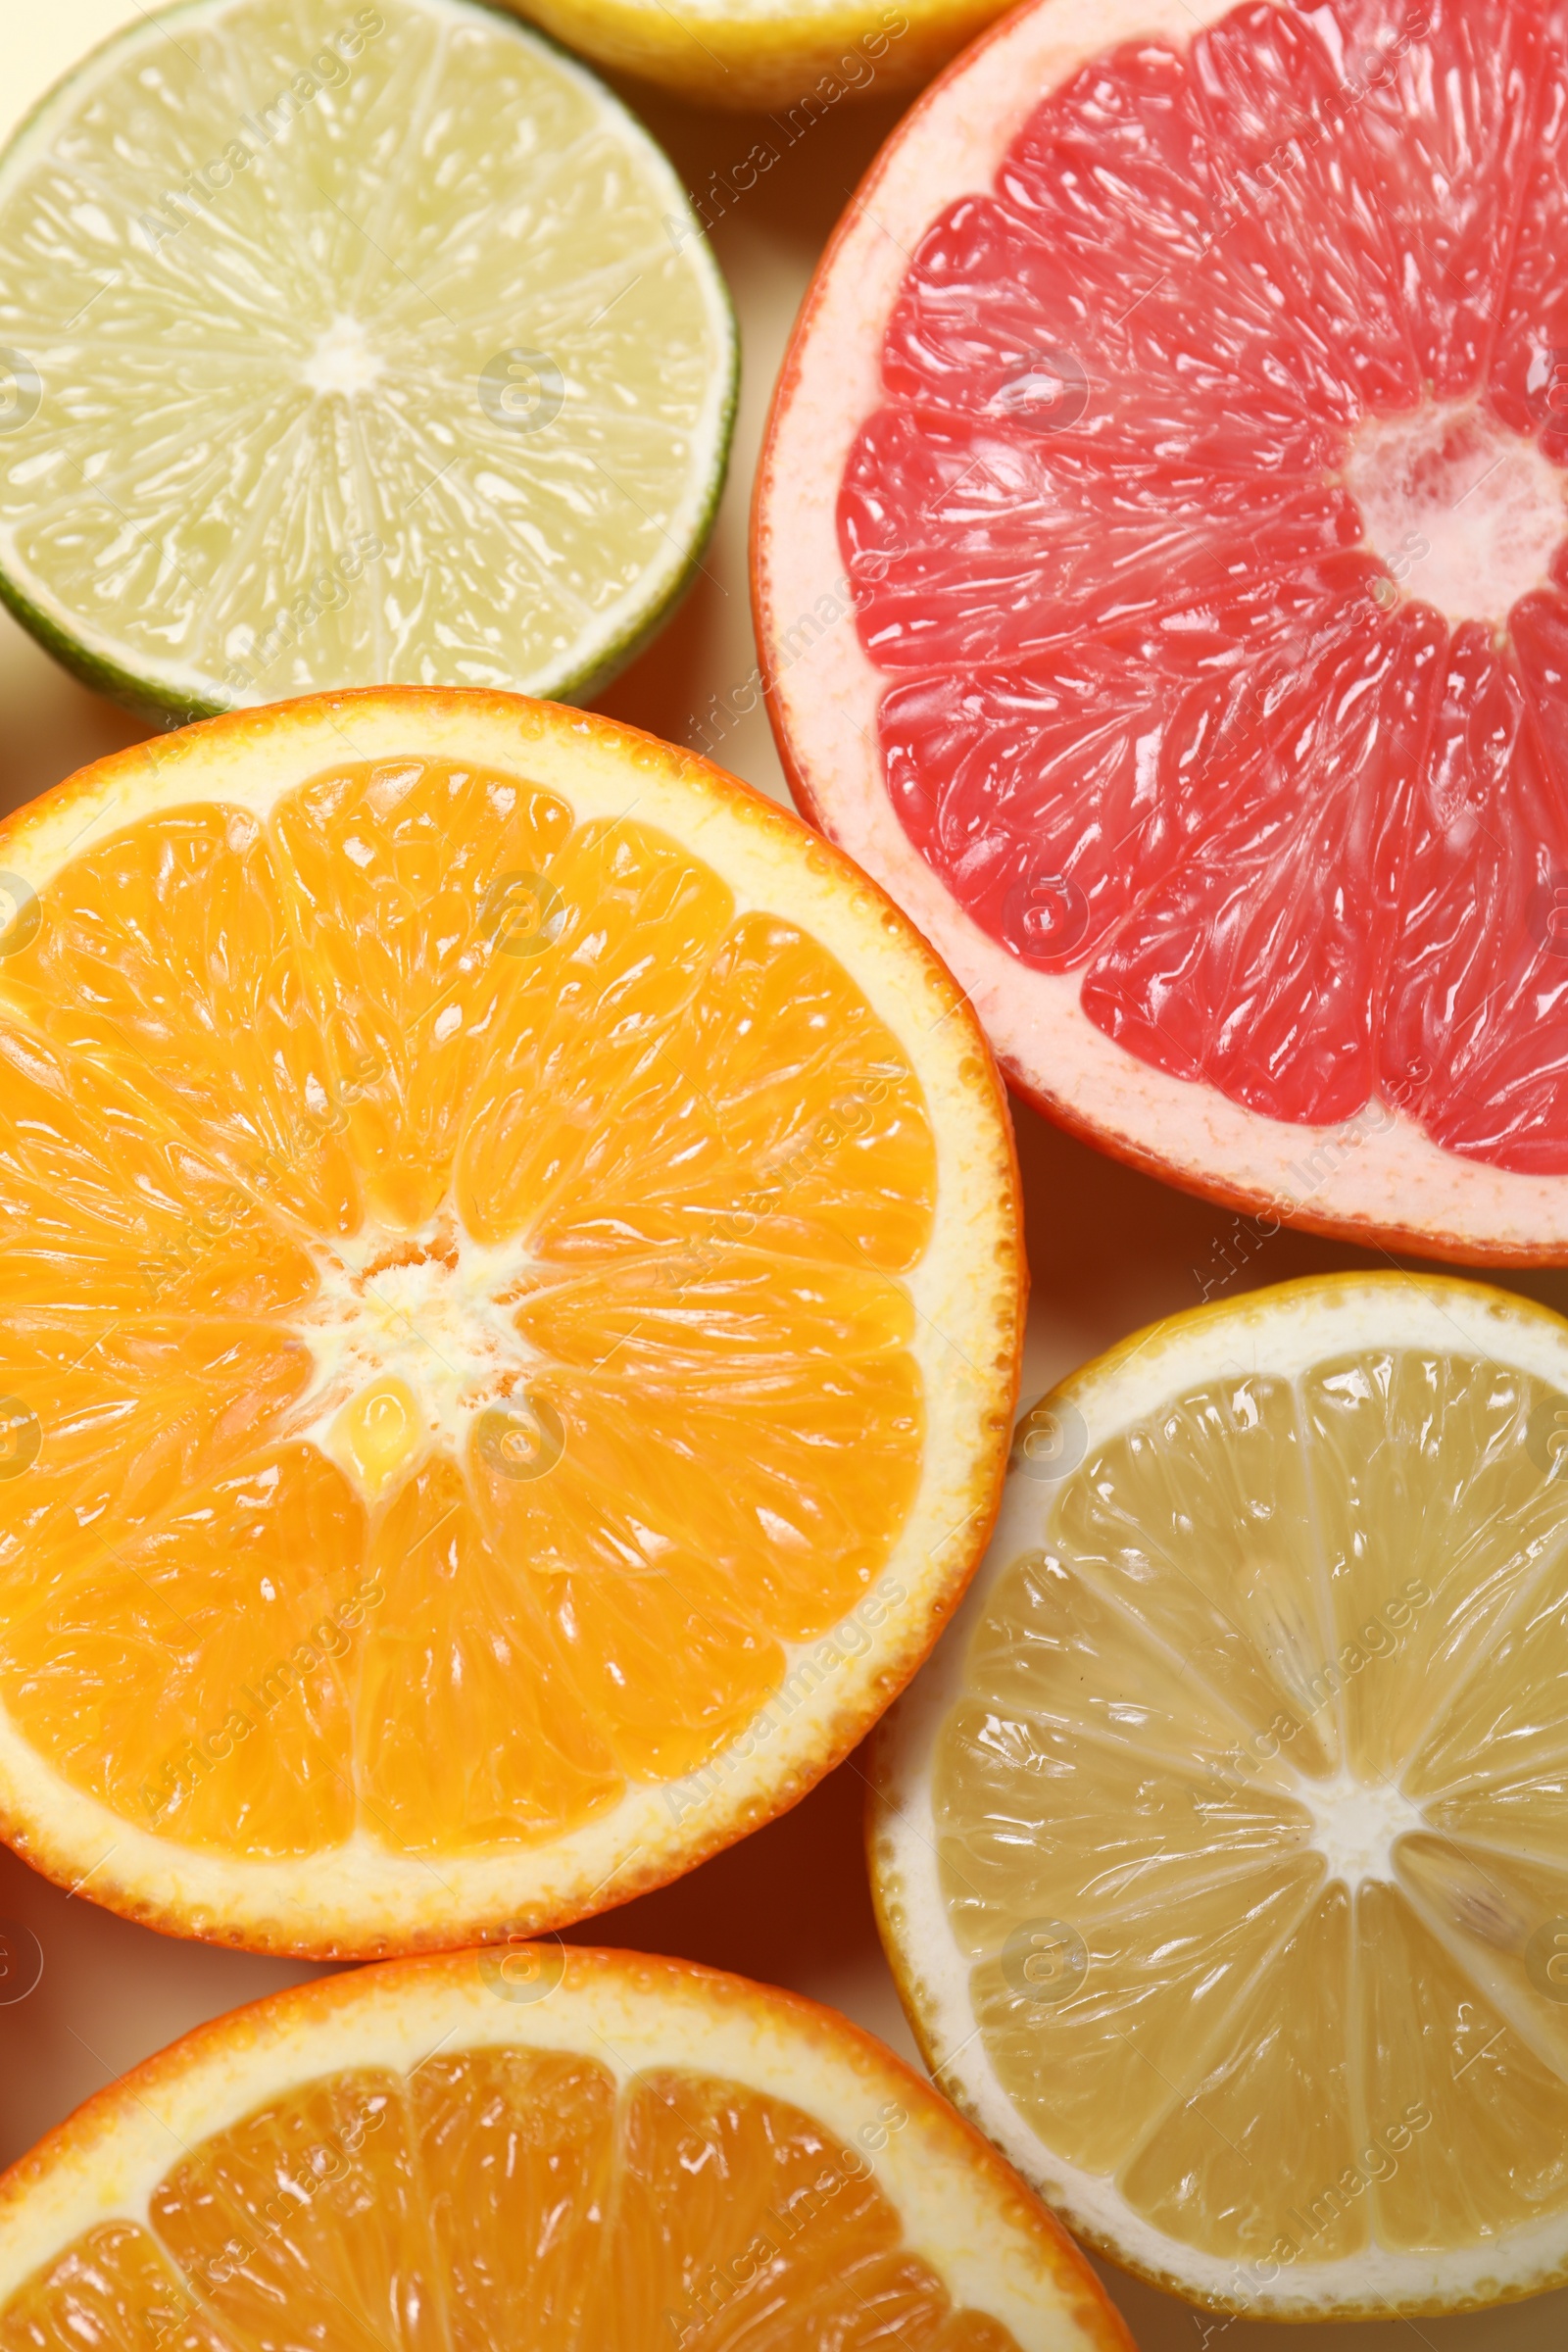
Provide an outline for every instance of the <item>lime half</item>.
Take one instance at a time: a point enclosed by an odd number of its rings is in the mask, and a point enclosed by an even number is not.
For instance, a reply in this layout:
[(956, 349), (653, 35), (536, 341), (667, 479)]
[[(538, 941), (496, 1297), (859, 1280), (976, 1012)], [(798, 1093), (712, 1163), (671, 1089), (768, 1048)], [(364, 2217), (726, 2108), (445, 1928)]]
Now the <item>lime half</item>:
[(697, 565), (722, 483), (735, 397), (737, 351), (727, 291), (670, 165), (599, 80), (534, 32), (468, 0), (193, 0), (115, 37), (55, 89), (0, 157), (0, 596), (78, 674), (142, 709), (184, 717), (327, 687), (386, 682), (517, 688), (549, 698), (579, 697), (607, 679), (668, 611)]

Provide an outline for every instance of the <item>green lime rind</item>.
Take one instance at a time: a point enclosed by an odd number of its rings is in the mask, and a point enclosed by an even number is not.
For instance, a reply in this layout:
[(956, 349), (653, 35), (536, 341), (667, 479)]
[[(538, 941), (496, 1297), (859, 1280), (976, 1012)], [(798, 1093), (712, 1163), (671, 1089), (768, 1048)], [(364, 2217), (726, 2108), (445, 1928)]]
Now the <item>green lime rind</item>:
[[(642, 618), (635, 620), (614, 645), (550, 689), (529, 687), (534, 697), (572, 705), (585, 704), (610, 685), (665, 627), (694, 586), (716, 526), (727, 480), (741, 387), (741, 344), (734, 298), (698, 214), (682, 187), (679, 197), (682, 243), (697, 241), (707, 257), (727, 333), (722, 358), (725, 376), (724, 396), (714, 430), (710, 478), (683, 567)], [(580, 52), (531, 19), (524, 28), (503, 0), (470, 0), (554, 54), (600, 90), (609, 109), (675, 170), (662, 146), (628, 103), (607, 84)]]
[(90, 690), (159, 726), (174, 727), (219, 714), (235, 707), (233, 700), (210, 700), (179, 695), (128, 670), (78, 639), (31, 602), (0, 560), (0, 603), (63, 668)]
[[(705, 279), (716, 341), (711, 369), (720, 386), (715, 408), (702, 427), (708, 457), (679, 564), (663, 573), (650, 566), (647, 598), (628, 612), (619, 634), (580, 658), (575, 645), (557, 670), (514, 680), (514, 689), (543, 700), (581, 705), (603, 690), (659, 635), (693, 587), (716, 524), (729, 470), (741, 379), (740, 338), (733, 298), (704, 228), (668, 157), (631, 108), (564, 43), (491, 0), (444, 0), (444, 5), (481, 18), (526, 46), (547, 53), (585, 87), (633, 151), (642, 147), (662, 166), (668, 179), (666, 224), (676, 231), (677, 250), (691, 249)], [(104, 642), (101, 630), (77, 632), (61, 599), (38, 602), (38, 585), (0, 543), (0, 602), (61, 666), (86, 687), (159, 727), (170, 728), (298, 694), (396, 682), (372, 675), (326, 675), (290, 687), (283, 696), (234, 695), (214, 678), (210, 693), (149, 673), (135, 657)], [(47, 115), (58, 109), (69, 113), (69, 94), (106, 56), (144, 33), (146, 25), (207, 21), (232, 6), (232, 0), (175, 0), (173, 4), (100, 40), (26, 112), (0, 153), (0, 173)], [(410, 683), (461, 686), (466, 679), (436, 675)], [(265, 610), (254, 617), (257, 628), (266, 628), (272, 615)]]

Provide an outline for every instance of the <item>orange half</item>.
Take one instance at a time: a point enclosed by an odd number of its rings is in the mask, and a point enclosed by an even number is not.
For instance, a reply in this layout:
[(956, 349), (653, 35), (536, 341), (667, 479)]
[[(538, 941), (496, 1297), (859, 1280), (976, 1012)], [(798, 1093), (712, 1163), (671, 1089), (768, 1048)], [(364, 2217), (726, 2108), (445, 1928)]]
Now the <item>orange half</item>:
[(441, 1945), (566, 1920), (663, 1880), (793, 1800), (853, 1743), (923, 1655), (969, 1576), (995, 1508), (1016, 1366), (1023, 1271), (1011, 1142), (995, 1073), (964, 1001), (906, 922), (842, 857), (709, 765), (610, 722), (507, 696), (387, 689), (214, 720), (93, 766), (0, 832), (0, 1808), (11, 1839), (42, 1869), (161, 1927), (270, 1948), (347, 1955)]
[(0, 2352), (65, 2352), (85, 2342), (146, 2352), (271, 2352), (272, 2346), (331, 2343), (340, 2352), (471, 2352), (506, 2343), (540, 2352), (780, 2352), (808, 2345), (851, 2352), (1132, 2352), (1131, 2341), (1079, 2252), (999, 2158), (925, 2083), (830, 2010), (688, 1964), (547, 1945), (378, 1967), (280, 1995), (199, 2031), (90, 2103), (0, 2181)]

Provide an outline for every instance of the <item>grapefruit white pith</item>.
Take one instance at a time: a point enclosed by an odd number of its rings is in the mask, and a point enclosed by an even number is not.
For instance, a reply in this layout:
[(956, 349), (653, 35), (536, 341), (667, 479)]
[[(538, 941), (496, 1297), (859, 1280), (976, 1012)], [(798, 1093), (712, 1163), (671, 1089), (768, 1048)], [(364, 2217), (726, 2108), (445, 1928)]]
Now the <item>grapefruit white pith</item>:
[(1568, 207), (1568, 22), (1544, 0), (1337, 0), (1313, 9), (1209, 0), (1036, 0), (967, 51), (898, 130), (859, 192), (807, 300), (778, 393), (757, 504), (757, 598), (775, 729), (800, 803), (903, 904), (958, 974), (1019, 1091), (1118, 1156), (1264, 1216), (1473, 1259), (1555, 1259), (1568, 1246), (1568, 323), (1556, 263)]

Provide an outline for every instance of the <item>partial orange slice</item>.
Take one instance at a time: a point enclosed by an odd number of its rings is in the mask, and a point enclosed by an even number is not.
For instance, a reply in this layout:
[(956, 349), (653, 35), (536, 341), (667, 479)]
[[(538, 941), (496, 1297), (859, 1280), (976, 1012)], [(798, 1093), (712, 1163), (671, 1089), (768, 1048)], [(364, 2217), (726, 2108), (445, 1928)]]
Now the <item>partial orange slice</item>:
[(1130, 2340), (1081, 2256), (985, 2142), (881, 2046), (816, 2005), (688, 1964), (547, 1945), (379, 1967), (273, 1997), (192, 2034), (85, 2107), (0, 2182), (0, 2349), (58, 2352), (82, 2342), (181, 2352), (271, 2352), (276, 2345), (333, 2345), (340, 2352), (468, 2352), (508, 2344), (539, 2352), (827, 2348), (840, 2352), (1131, 2352)]
[(833, 850), (705, 763), (610, 723), (513, 697), (386, 689), (223, 718), (100, 762), (0, 833), (0, 1804), (10, 1837), (42, 1869), (161, 1927), (272, 1948), (342, 1954), (440, 1945), (567, 1919), (664, 1879), (794, 1799), (856, 1740), (929, 1647), (977, 1558), (998, 1495), (1016, 1363), (1023, 1275), (1011, 1142), (996, 1075), (962, 998), (901, 915)]

